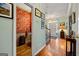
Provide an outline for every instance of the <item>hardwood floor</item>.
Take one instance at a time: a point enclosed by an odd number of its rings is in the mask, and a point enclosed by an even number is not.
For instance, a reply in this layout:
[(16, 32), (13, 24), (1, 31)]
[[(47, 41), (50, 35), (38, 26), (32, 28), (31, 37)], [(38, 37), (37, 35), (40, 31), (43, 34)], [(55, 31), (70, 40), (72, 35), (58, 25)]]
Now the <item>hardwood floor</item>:
[[(51, 39), (50, 41), (43, 50), (39, 52), (36, 56), (65, 56), (66, 54), (66, 40), (64, 39)], [(70, 47), (69, 44), (71, 43), (68, 43), (68, 50), (70, 50), (69, 47)]]
[[(49, 39), (51, 40), (47, 43), (45, 48), (36, 55), (37, 56), (65, 56), (66, 54), (66, 40), (64, 39)], [(32, 50), (27, 44), (23, 44), (25, 45), (22, 45), (18, 47), (17, 48), (16, 50), (17, 54), (15, 55), (20, 56), (32, 56)], [(69, 47), (70, 47), (69, 44), (71, 43), (68, 43), (68, 50), (70, 50)]]
[(26, 44), (19, 46), (16, 48), (16, 55), (19, 56), (32, 56), (32, 51), (31, 47), (30, 47)]

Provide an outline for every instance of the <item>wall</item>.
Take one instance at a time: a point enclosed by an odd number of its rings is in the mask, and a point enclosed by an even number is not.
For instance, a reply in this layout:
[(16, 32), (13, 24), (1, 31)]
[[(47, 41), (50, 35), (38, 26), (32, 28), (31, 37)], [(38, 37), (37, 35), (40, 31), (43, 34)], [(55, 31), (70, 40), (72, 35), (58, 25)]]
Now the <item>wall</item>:
[[(79, 22), (78, 19), (79, 21), (78, 17), (79, 19), (79, 4), (75, 4), (77, 5), (76, 9), (77, 7), (77, 24), (76, 24), (77, 26), (76, 30), (77, 28), (78, 37), (79, 35), (78, 31), (79, 31), (78, 27), (79, 25), (78, 26)], [(77, 44), (76, 49), (76, 55), (79, 56), (79, 38), (77, 38), (77, 41), (76, 46)]]
[(58, 25), (57, 21), (53, 21), (52, 23), (49, 23), (49, 28), (51, 32), (51, 36), (56, 37), (57, 37)]
[[(20, 32), (20, 33), (25, 33), (27, 31), (28, 32), (28, 31), (30, 32), (30, 29), (31, 29), (31, 13), (26, 10), (25, 10), (21, 8), (19, 6), (16, 7), (16, 12), (18, 13), (16, 14), (16, 19), (17, 21), (16, 21), (17, 24), (16, 24), (17, 28), (16, 28), (17, 30), (16, 30), (19, 33)], [(25, 8), (27, 8), (25, 7)], [(18, 5), (18, 4), (17, 4)], [(21, 5), (21, 4), (20, 5)], [(26, 5), (25, 5), (26, 6)]]
[[(71, 9), (72, 14), (74, 12), (76, 12), (76, 23), (74, 24), (72, 24), (72, 29), (75, 33), (75, 37), (78, 32), (78, 5), (76, 4), (72, 4)], [(78, 55), (79, 57), (79, 39), (77, 37), (76, 39), (76, 55)]]
[(18, 30), (15, 30), (19, 33), (25, 33), (27, 31), (28, 32), (29, 31), (30, 33), (31, 25), (31, 13), (28, 12), (18, 7), (16, 7), (16, 14), (17, 12), (16, 17), (16, 21), (17, 19), (16, 24), (17, 28), (16, 29)]
[(66, 26), (67, 21), (66, 23), (67, 19), (66, 17), (67, 16), (63, 17), (56, 18), (58, 25), (62, 24), (60, 23), (65, 23), (65, 29), (67, 25)]
[[(15, 17), (16, 13), (15, 10), (16, 12), (16, 4), (14, 4), (14, 20), (6, 18), (4, 18), (0, 17), (0, 53), (8, 53), (8, 55), (12, 55), (12, 51), (13, 51), (13, 55), (16, 55), (16, 28), (15, 30), (16, 26), (16, 15)], [(31, 4), (33, 7), (33, 14), (32, 18), (33, 16), (32, 23), (32, 55), (34, 55), (44, 46), (45, 46), (46, 41), (45, 40), (45, 29), (41, 29), (41, 18), (36, 17), (35, 14), (35, 8), (37, 8), (41, 11), (45, 13), (45, 9), (44, 5), (40, 4)], [(23, 7), (25, 10), (24, 6)], [(12, 37), (13, 34), (13, 39)], [(15, 33), (12, 33), (13, 32)]]
[(13, 41), (12, 43), (12, 33), (13, 35), (12, 30), (12, 24), (13, 20), (12, 19), (4, 18), (0, 17), (0, 53), (8, 53), (9, 56), (13, 55), (12, 54), (12, 47), (13, 49), (12, 45)]
[(35, 8), (37, 8), (44, 13), (45, 13), (44, 9), (45, 11), (44, 7), (43, 9), (44, 5), (37, 3), (39, 4), (31, 4), (33, 7), (33, 9), (32, 13), (33, 11), (32, 18), (33, 16), (32, 23), (32, 55), (36, 55), (40, 49), (44, 46), (45, 46), (45, 42), (46, 44), (45, 39), (45, 30), (43, 29), (41, 29), (41, 18), (35, 16)]
[[(69, 10), (69, 15), (70, 15), (74, 12), (76, 12), (76, 23), (74, 24), (72, 24), (72, 29), (75, 33), (75, 38), (76, 36), (76, 35), (78, 32), (78, 14), (79, 10), (78, 12), (79, 7), (78, 9), (78, 4), (74, 3), (72, 5), (71, 3), (70, 12)], [(79, 38), (76, 38), (76, 55), (79, 56)], [(68, 21), (69, 23), (69, 19), (67, 19)]]
[(75, 12), (76, 12), (76, 23), (74, 24), (72, 24), (72, 29), (76, 34), (78, 31), (78, 9), (77, 4), (72, 4), (71, 9), (72, 13)]
[[(69, 12), (68, 12), (69, 14), (68, 14), (68, 19), (67, 20), (68, 23), (69, 23), (69, 17), (73, 12), (76, 12), (76, 23), (75, 24), (72, 24), (72, 30), (77, 33), (78, 30), (78, 8), (76, 3), (73, 3), (71, 4)], [(68, 25), (69, 25), (69, 24)], [(69, 26), (68, 26), (69, 27)], [(75, 29), (74, 29), (75, 28)]]
[(64, 21), (66, 21), (66, 17), (60, 17), (58, 18), (55, 19), (59, 22), (58, 23), (66, 22)]

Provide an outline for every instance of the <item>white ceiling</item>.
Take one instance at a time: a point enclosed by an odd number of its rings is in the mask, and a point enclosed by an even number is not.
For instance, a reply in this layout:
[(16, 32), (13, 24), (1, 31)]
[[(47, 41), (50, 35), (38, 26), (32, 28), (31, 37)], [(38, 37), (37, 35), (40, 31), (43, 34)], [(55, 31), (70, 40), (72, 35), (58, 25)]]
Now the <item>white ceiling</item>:
[(67, 15), (68, 7), (68, 3), (49, 3), (47, 4), (46, 5), (46, 9), (47, 17), (54, 17), (52, 18), (65, 16)]

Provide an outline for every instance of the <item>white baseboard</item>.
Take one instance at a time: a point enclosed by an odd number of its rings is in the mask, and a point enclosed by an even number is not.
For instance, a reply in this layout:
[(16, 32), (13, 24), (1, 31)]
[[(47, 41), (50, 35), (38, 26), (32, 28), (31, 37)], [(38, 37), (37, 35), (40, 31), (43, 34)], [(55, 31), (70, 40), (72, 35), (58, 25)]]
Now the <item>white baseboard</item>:
[(42, 46), (33, 56), (36, 56), (46, 45), (46, 44)]

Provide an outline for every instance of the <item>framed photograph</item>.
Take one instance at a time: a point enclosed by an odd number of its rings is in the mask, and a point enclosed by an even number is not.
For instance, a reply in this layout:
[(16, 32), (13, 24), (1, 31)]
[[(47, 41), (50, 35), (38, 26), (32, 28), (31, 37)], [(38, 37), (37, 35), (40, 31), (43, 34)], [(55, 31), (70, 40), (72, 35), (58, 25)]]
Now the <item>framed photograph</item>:
[(72, 15), (70, 15), (69, 18), (69, 37), (72, 30)]
[(45, 20), (45, 14), (43, 12), (41, 15), (41, 18)]
[(76, 13), (74, 11), (72, 14), (72, 24), (76, 23)]
[(42, 14), (40, 10), (36, 8), (35, 9), (35, 16), (39, 17), (40, 19), (42, 15), (40, 14)]
[(45, 14), (43, 13), (41, 13), (41, 29), (44, 29), (45, 27)]
[(3, 17), (12, 19), (13, 17), (13, 4), (9, 3), (0, 3), (0, 17)]
[(44, 29), (45, 27), (45, 23), (43, 19), (41, 19), (41, 29)]

